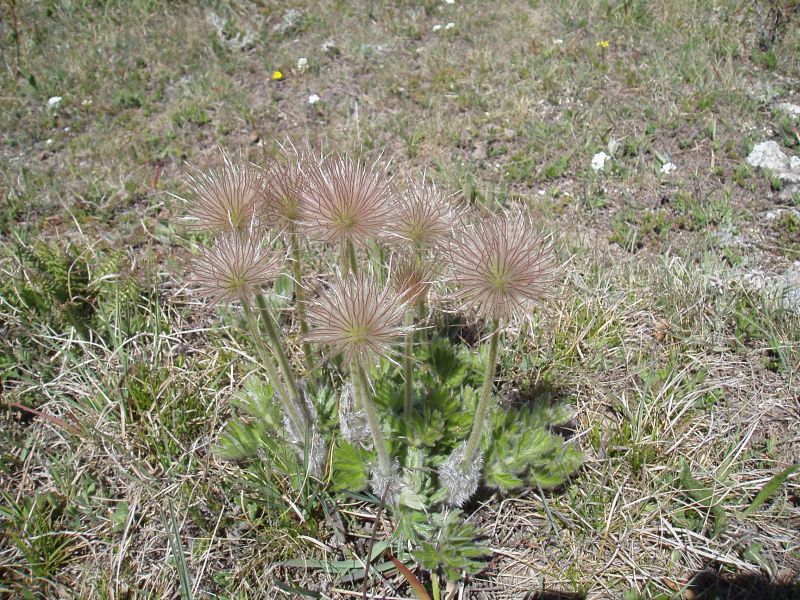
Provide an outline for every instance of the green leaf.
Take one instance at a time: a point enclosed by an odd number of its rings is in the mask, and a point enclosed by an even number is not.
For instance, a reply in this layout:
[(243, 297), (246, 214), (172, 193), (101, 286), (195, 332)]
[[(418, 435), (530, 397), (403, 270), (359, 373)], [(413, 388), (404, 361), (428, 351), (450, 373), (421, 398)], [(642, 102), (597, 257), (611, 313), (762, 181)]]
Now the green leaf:
[(721, 500), (716, 500), (712, 489), (704, 486), (692, 476), (691, 472), (687, 464), (683, 462), (680, 475), (680, 483), (687, 495), (713, 518), (712, 529), (712, 538), (722, 531), (727, 523), (727, 518)]
[(294, 293), (294, 283), (292, 277), (287, 273), (283, 273), (278, 276), (274, 284), (272, 300), (280, 306), (286, 305), (288, 303), (292, 300)]
[(752, 502), (740, 515), (744, 517), (748, 516), (754, 512), (772, 496), (782, 485), (789, 476), (800, 469), (800, 462), (785, 469), (770, 479), (756, 496)]
[(522, 486), (523, 480), (511, 474), (498, 471), (493, 471), (486, 474), (486, 482), (488, 486), (500, 489), (504, 493)]
[(369, 476), (367, 466), (370, 459), (370, 454), (362, 449), (358, 449), (343, 440), (338, 440), (334, 450), (332, 464), (333, 468), (332, 485), (333, 489), (337, 491), (347, 490), (352, 491), (360, 491), (366, 488)]

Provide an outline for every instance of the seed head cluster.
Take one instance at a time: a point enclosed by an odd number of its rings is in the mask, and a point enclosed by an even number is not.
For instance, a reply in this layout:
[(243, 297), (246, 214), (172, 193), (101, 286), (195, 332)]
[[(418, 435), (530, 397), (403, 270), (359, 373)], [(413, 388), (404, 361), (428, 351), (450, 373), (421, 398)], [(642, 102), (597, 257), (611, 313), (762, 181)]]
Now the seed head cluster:
[(380, 290), (370, 276), (337, 277), (314, 303), (309, 308), (309, 337), (312, 341), (331, 346), (336, 354), (342, 354), (348, 364), (355, 359), (363, 363), (377, 356), (388, 356), (398, 339), (404, 332), (402, 324), (407, 308), (407, 304), (387, 287)]
[[(309, 386), (313, 386), (319, 350), (342, 356), (352, 378), (341, 397), (339, 417), (343, 436), (355, 445), (365, 446), (369, 437), (377, 460), (371, 467), (371, 488), (391, 504), (397, 504), (403, 491), (403, 475), (385, 440), (381, 419), (371, 397), (368, 364), (380, 356), (392, 358), (403, 336), (404, 417), (412, 417), (419, 398), (414, 386), (413, 350), (427, 343), (424, 336), (415, 339), (412, 323), (425, 322), (429, 308), (426, 298), (433, 282), (445, 278), (450, 297), (441, 299), (491, 322), (493, 329), (483, 387), (469, 441), (457, 447), (438, 469), (438, 481), (450, 506), (464, 506), (480, 485), (483, 461), (480, 445), (490, 402), (500, 329), (509, 318), (523, 317), (532, 305), (552, 295), (559, 271), (551, 239), (537, 231), (528, 213), (518, 209), (476, 216), (431, 185), (410, 183), (401, 195), (394, 190), (386, 167), (339, 155), (326, 156), (286, 144), (262, 167), (235, 161), (224, 151), (220, 168), (192, 174), (187, 180), (195, 192), (187, 207), (194, 228), (213, 234), (211, 245), (201, 248), (189, 271), (197, 289), (214, 303), (238, 302), (243, 305), (246, 322), (284, 412), (284, 437), (309, 464), (310, 474), (324, 480), (328, 454), (311, 400), (295, 375), (295, 357), (285, 351), (285, 337), (273, 308), (259, 298), (258, 312), (252, 311), (252, 298), (288, 267), (285, 255), (291, 254), (296, 312)], [(309, 239), (336, 247), (322, 248), (323, 258), (340, 249), (344, 272), (325, 277), (300, 268)], [(315, 280), (319, 294), (301, 284)], [(386, 284), (377, 274), (388, 270)]]
[(544, 299), (552, 293), (558, 271), (552, 246), (548, 238), (537, 233), (528, 216), (519, 211), (511, 214), (498, 214), (485, 217), (465, 226), (460, 235), (453, 238), (447, 253), (453, 281), (456, 285), (455, 296), (463, 309), (474, 308), (480, 316), (489, 319), (500, 319), (523, 316), (531, 304)]

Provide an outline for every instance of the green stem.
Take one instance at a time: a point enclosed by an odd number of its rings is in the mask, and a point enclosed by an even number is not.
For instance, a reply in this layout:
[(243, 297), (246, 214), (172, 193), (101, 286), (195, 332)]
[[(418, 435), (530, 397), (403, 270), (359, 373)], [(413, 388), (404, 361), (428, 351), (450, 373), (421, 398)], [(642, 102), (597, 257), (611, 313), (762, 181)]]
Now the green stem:
[(314, 421), (300, 389), (296, 382), (291, 365), (284, 350), (277, 325), (263, 295), (258, 293), (257, 300), (260, 311), (263, 316), (263, 320), (267, 334), (271, 344), (273, 352), (277, 359), (280, 368), (290, 392), (296, 407), (302, 414), (305, 418), (305, 422), (310, 424)]
[[(428, 338), (427, 330), (425, 326), (428, 316), (427, 312), (426, 293), (420, 296), (416, 304), (419, 334), (418, 335), (419, 341), (424, 344)], [(426, 259), (425, 250), (423, 246), (417, 245), (415, 247), (415, 260), (417, 261), (418, 267), (424, 271), (423, 266)]]
[(305, 309), (305, 292), (302, 286), (302, 270), (299, 240), (294, 225), (291, 225), (288, 233), (292, 259), (293, 277), (295, 281), (295, 288), (297, 312), (302, 340), (302, 347), (305, 360), (306, 368), (309, 378), (313, 378), (314, 374), (314, 359), (310, 345), (306, 338), (308, 331)]
[(468, 466), (473, 463), (479, 451), (486, 415), (493, 386), (499, 346), (500, 330), (499, 324), (495, 322), (490, 336), (489, 351), (481, 394), (475, 413), (474, 421), (470, 436), (466, 445), (461, 465), (462, 471), (467, 471)]
[(440, 590), (438, 573), (435, 570), (431, 572), (432, 591), (433, 593), (433, 600), (440, 600)]
[(242, 304), (246, 320), (260, 356), (272, 384), (274, 390), (280, 401), (283, 405), (287, 415), (298, 432), (305, 432), (307, 428), (307, 421), (305, 421), (295, 405), (291, 400), (287, 391), (280, 378), (274, 362), (274, 358), (264, 344), (256, 318), (252, 311), (249, 300), (243, 300)]
[(368, 377), (362, 365), (357, 359), (353, 359), (351, 366), (351, 373), (353, 380), (356, 396), (360, 397), (362, 406), (366, 414), (369, 423), (378, 460), (378, 469), (383, 476), (388, 477), (391, 475), (391, 460), (387, 446), (375, 408), (374, 404), (369, 396), (369, 382)]
[(404, 391), (404, 416), (407, 421), (410, 417), (412, 409), (413, 387), (413, 372), (412, 355), (414, 335), (414, 331), (411, 327), (413, 324), (413, 310), (408, 310), (406, 317), (406, 324), (409, 328), (405, 335), (405, 342), (403, 362), (404, 380), (405, 380)]
[(354, 276), (358, 276), (358, 267), (356, 254), (354, 245), (351, 239), (347, 239), (345, 243), (346, 262), (349, 266), (350, 270)]

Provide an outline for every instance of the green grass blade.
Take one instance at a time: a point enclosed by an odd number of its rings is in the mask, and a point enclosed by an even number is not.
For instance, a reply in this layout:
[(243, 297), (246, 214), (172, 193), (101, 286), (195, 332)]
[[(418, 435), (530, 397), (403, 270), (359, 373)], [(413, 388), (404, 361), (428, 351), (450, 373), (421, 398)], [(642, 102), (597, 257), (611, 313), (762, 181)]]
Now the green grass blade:
[(750, 505), (745, 510), (740, 513), (744, 517), (748, 516), (754, 512), (763, 504), (779, 489), (786, 479), (800, 468), (800, 462), (785, 469), (770, 479), (756, 496)]
[(179, 529), (172, 502), (168, 502), (168, 507), (170, 522), (171, 534), (168, 538), (176, 559), (176, 567), (179, 577), (181, 596), (182, 600), (192, 600), (192, 589), (189, 572), (180, 538)]

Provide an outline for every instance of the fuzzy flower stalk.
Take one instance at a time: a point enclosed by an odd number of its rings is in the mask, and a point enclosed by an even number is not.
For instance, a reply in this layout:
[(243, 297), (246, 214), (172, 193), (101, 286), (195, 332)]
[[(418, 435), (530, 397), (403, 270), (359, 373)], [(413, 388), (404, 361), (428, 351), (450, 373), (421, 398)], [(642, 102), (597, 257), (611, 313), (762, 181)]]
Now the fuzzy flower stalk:
[(385, 167), (379, 167), (377, 163), (369, 164), (343, 156), (330, 156), (318, 163), (307, 165), (306, 179), (307, 185), (303, 188), (302, 222), (307, 235), (311, 238), (327, 243), (340, 245), (342, 254), (342, 274), (358, 273), (356, 247), (387, 237), (387, 227), (391, 226), (396, 211), (395, 199)]
[(411, 414), (413, 395), (413, 349), (415, 332), (414, 323), (414, 307), (420, 308), (424, 303), (432, 281), (433, 269), (430, 264), (412, 255), (402, 255), (393, 266), (391, 280), (393, 289), (406, 303), (408, 307), (405, 319), (407, 330), (405, 334), (403, 358), (404, 398), (404, 416), (408, 418)]
[(482, 462), (480, 446), (493, 388), (500, 338), (504, 324), (510, 319), (523, 317), (532, 306), (551, 295), (557, 280), (558, 269), (550, 239), (538, 233), (527, 215), (519, 210), (485, 217), (465, 226), (458, 236), (454, 238), (447, 252), (447, 257), (456, 289), (455, 294), (463, 310), (473, 310), (489, 324), (488, 342), (489, 346), (483, 385), (475, 412), (472, 430), (466, 443), (458, 447), (440, 468), (440, 479), (447, 492), (447, 499), (450, 504), (461, 507), (477, 490)]
[[(395, 272), (394, 283), (397, 291), (408, 299), (410, 308), (405, 321), (409, 325), (414, 323), (414, 308), (417, 313), (416, 317), (420, 323), (427, 319), (426, 299), (433, 273), (429, 252), (435, 252), (449, 236), (452, 225), (453, 207), (449, 199), (437, 191), (436, 186), (424, 184), (424, 175), (421, 183), (409, 181), (400, 201), (395, 226), (395, 233), (399, 239), (402, 253)], [(403, 359), (404, 388), (404, 415), (408, 418), (411, 414), (414, 382), (413, 375), (412, 353), (415, 334), (410, 330), (406, 335)], [(419, 335), (424, 338), (424, 330), (420, 330)]]
[(301, 165), (304, 160), (313, 161), (310, 151), (302, 156), (288, 141), (286, 146), (279, 146), (278, 156), (266, 159), (267, 165), (264, 171), (263, 206), (267, 221), (278, 230), (283, 231), (289, 247), (292, 267), (292, 276), (295, 283), (296, 306), (300, 332), (304, 339), (302, 346), (307, 374), (313, 375), (314, 367), (314, 357), (309, 343), (305, 339), (308, 332), (305, 291), (303, 287), (303, 275), (301, 246), (299, 226), (302, 216), (302, 192), (306, 184)]
[(379, 418), (371, 394), (372, 387), (368, 375), (368, 367), (375, 358), (389, 355), (404, 331), (402, 323), (406, 308), (404, 300), (393, 293), (389, 287), (379, 290), (371, 277), (351, 275), (337, 277), (315, 303), (309, 307), (310, 338), (314, 341), (330, 347), (335, 354), (341, 354), (349, 368), (356, 405), (365, 412), (377, 457), (377, 461), (372, 473), (372, 490), (380, 497), (385, 497), (388, 504), (396, 504), (402, 487), (397, 464), (390, 456)]
[[(316, 416), (312, 406), (305, 399), (295, 381), (272, 316), (267, 313), (265, 322), (272, 348), (272, 353), (264, 342), (256, 313), (253, 310), (253, 297), (261, 299), (260, 290), (278, 275), (280, 268), (280, 259), (272, 250), (273, 240), (267, 237), (260, 237), (251, 232), (231, 232), (217, 236), (211, 247), (202, 249), (200, 256), (194, 260), (191, 270), (192, 277), (200, 293), (207, 296), (215, 303), (237, 301), (241, 303), (247, 324), (255, 343), (261, 359), (285, 412), (287, 428), (293, 443), (299, 446), (308, 446), (311, 452), (312, 475), (321, 476), (320, 466), (325, 455), (324, 444), (315, 431)], [(284, 382), (280, 377), (278, 369), (283, 370)]]

